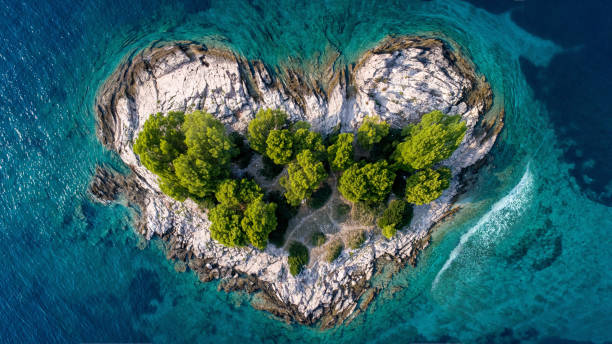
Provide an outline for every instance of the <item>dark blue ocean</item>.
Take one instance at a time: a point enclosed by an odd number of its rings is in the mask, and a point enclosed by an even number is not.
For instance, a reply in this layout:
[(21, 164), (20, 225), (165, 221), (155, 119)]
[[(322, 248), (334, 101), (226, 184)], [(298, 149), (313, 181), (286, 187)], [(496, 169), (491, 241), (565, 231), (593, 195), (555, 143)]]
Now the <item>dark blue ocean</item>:
[[(403, 343), (407, 342), (562, 343), (612, 341), (612, 72), (612, 2), (602, 0), (440, 1), (225, 0), (221, 1), (92, 0), (0, 1), (0, 338), (2, 342), (136, 342), (286, 343), (292, 341), (307, 343)], [(460, 200), (464, 210), (434, 232), (431, 246), (422, 253), (416, 268), (408, 267), (391, 279), (371, 307), (350, 323), (325, 331), (283, 322), (250, 307), (248, 294), (218, 292), (216, 283), (201, 284), (192, 273), (177, 273), (157, 241), (144, 246), (130, 227), (138, 212), (121, 204), (106, 206), (92, 202), (85, 192), (96, 165), (106, 163), (125, 170), (119, 159), (101, 146), (95, 135), (94, 100), (97, 89), (122, 60), (150, 45), (176, 40), (195, 40), (211, 46), (227, 46), (249, 58), (261, 59), (270, 66), (297, 63), (316, 71), (330, 51), (340, 52), (342, 65), (350, 63), (388, 34), (422, 34), (455, 41), (493, 85), (495, 106), (506, 110), (506, 125), (492, 152), (492, 161), (482, 169), (476, 187)]]

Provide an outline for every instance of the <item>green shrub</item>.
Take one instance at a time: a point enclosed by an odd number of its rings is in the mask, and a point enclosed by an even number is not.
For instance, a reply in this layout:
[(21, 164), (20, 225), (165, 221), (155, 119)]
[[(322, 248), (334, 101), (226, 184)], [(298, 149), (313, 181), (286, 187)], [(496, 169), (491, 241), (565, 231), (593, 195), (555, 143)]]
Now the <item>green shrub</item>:
[(391, 239), (396, 234), (397, 230), (398, 229), (394, 226), (391, 225), (387, 226), (386, 226), (381, 229), (382, 233), (382, 235), (386, 237), (387, 239)]
[(380, 142), (389, 132), (390, 125), (376, 116), (367, 116), (364, 120), (358, 130), (357, 137), (357, 141), (360, 146), (364, 148), (369, 149), (375, 144)]
[(436, 170), (430, 168), (417, 172), (406, 179), (406, 190), (405, 199), (409, 202), (418, 205), (426, 204), (431, 202), (441, 196), (444, 190), (450, 186), (451, 172), (448, 168), (443, 167)]
[(325, 260), (330, 263), (337, 259), (340, 255), (341, 254), (344, 247), (341, 241), (337, 240), (327, 245), (326, 250)]
[(314, 246), (322, 246), (326, 241), (326, 237), (324, 233), (320, 232), (314, 232), (311, 237), (311, 244)]
[(133, 150), (139, 157), (141, 163), (149, 170), (159, 177), (160, 187), (163, 192), (176, 200), (183, 201), (189, 196), (188, 190), (182, 186), (174, 168), (173, 161), (188, 150), (184, 142), (185, 136), (181, 128), (184, 121), (184, 112), (169, 112), (166, 117), (161, 113), (151, 115), (145, 122), (143, 130), (134, 141)]
[(362, 230), (357, 230), (359, 231), (354, 231), (349, 234), (347, 240), (347, 246), (352, 249), (357, 249), (362, 246), (365, 241), (365, 232)]
[(187, 151), (184, 132), (181, 129), (185, 117), (183, 112), (170, 112), (165, 116), (161, 113), (153, 114), (146, 120), (142, 131), (135, 140), (133, 146), (134, 152), (138, 155), (141, 162), (147, 169), (163, 178), (169, 175), (174, 175), (174, 169), (172, 163), (176, 158)]
[(276, 204), (272, 203), (266, 203), (260, 198), (259, 198), (248, 204), (244, 212), (244, 216), (241, 221), (241, 225), (247, 236), (250, 243), (255, 247), (262, 250), (267, 246), (268, 236), (277, 226), (277, 220), (275, 214)]
[(329, 184), (323, 182), (323, 185), (313, 193), (311, 197), (307, 202), (308, 206), (313, 209), (318, 209), (322, 207), (328, 201), (332, 194), (332, 190)]
[(213, 239), (228, 247), (243, 246), (247, 244), (247, 237), (245, 232), (240, 225), (242, 215), (239, 210), (225, 204), (220, 204), (209, 211), (209, 220), (211, 221), (211, 225), (209, 228)]
[(398, 229), (400, 229), (409, 224), (412, 217), (413, 209), (406, 201), (399, 199), (391, 201), (377, 222), (378, 227), (382, 230), (383, 234), (388, 238), (392, 237)]
[(291, 275), (296, 276), (302, 271), (304, 266), (308, 264), (309, 259), (309, 255), (307, 247), (302, 244), (298, 242), (292, 242), (289, 248), (288, 264)]
[(381, 203), (390, 192), (393, 182), (395, 178), (395, 174), (389, 169), (386, 161), (380, 161), (375, 163), (369, 163), (364, 165), (354, 164), (340, 176), (338, 189), (345, 198), (353, 202)]
[(321, 161), (326, 159), (326, 147), (324, 146), (322, 137), (319, 133), (307, 130), (309, 128), (298, 128), (294, 130), (293, 139), (293, 149), (294, 157), (301, 152), (305, 150), (311, 151), (317, 160), (321, 160)]
[(439, 111), (432, 111), (422, 117), (419, 124), (407, 126), (403, 131), (406, 136), (405, 141), (397, 145), (397, 148), (393, 156), (400, 166), (407, 170), (418, 170), (429, 167), (451, 156), (463, 139), (466, 129), (466, 123), (461, 121), (460, 115), (452, 116), (447, 116)]
[(224, 125), (210, 114), (198, 111), (186, 115), (182, 128), (185, 134), (185, 142), (187, 146), (187, 152), (178, 157), (173, 163), (181, 185), (189, 191), (191, 197), (201, 198), (214, 193), (220, 182), (229, 176), (229, 163), (237, 151), (226, 132)]

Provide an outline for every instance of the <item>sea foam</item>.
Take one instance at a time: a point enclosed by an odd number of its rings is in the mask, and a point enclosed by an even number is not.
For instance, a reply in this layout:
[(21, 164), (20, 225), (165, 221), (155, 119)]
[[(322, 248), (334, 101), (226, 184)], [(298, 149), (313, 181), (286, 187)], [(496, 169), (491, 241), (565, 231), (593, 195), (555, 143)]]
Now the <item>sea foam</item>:
[(437, 274), (432, 284), (432, 290), (436, 287), (439, 282), (441, 277), (462, 252), (465, 244), (476, 234), (479, 234), (479, 240), (478, 245), (482, 247), (489, 247), (498, 240), (523, 212), (524, 208), (529, 204), (532, 198), (533, 184), (533, 177), (528, 164), (524, 173), (521, 179), (508, 194), (494, 204), (492, 208), (475, 225), (462, 235), (458, 244), (452, 251), (443, 266)]

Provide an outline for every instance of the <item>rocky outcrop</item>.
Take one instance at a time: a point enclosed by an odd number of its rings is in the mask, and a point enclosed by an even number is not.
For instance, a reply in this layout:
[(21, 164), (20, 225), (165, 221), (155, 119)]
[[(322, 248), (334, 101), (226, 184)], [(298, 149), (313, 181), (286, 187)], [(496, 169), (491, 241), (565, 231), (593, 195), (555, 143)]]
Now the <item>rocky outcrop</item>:
[[(120, 191), (131, 195), (127, 199), (139, 205), (141, 213), (141, 234), (148, 239), (155, 235), (166, 238), (169, 244), (168, 257), (184, 261), (203, 281), (224, 278), (221, 289), (259, 292), (254, 305), (285, 318), (308, 324), (319, 322), (323, 326), (332, 326), (363, 306), (363, 294), (367, 305), (377, 292), (367, 289), (380, 264), (413, 262), (419, 250), (426, 246), (432, 226), (452, 210), (453, 201), (461, 187), (461, 176), (490, 150), (502, 125), (502, 115), (484, 116), (493, 103), (489, 85), (475, 73), (473, 66), (438, 39), (410, 38), (389, 38), (367, 53), (353, 66), (330, 74), (323, 80), (311, 80), (292, 70), (273, 71), (256, 61), (248, 61), (228, 51), (210, 50), (203, 46), (186, 42), (145, 50), (122, 64), (99, 91), (96, 106), (98, 135), (106, 147), (117, 152), (133, 173), (127, 178), (99, 170), (92, 184), (92, 194), (107, 201)], [(365, 116), (376, 114), (396, 127), (418, 121), (423, 114), (437, 109), (449, 114), (459, 114), (467, 124), (465, 139), (455, 153), (443, 164), (451, 168), (454, 176), (451, 185), (437, 201), (415, 208), (413, 222), (391, 241), (376, 235), (368, 238), (362, 248), (350, 253), (346, 251), (333, 263), (314, 261), (297, 277), (289, 275), (285, 250), (269, 245), (264, 252), (251, 248), (227, 248), (211, 240), (208, 217), (190, 200), (179, 203), (161, 193), (155, 176), (141, 165), (132, 148), (132, 142), (150, 114), (175, 110), (205, 109), (226, 124), (229, 129), (243, 132), (257, 110), (268, 107), (284, 109), (292, 120), (310, 121), (314, 130), (329, 133), (338, 128), (345, 132), (355, 131)]]

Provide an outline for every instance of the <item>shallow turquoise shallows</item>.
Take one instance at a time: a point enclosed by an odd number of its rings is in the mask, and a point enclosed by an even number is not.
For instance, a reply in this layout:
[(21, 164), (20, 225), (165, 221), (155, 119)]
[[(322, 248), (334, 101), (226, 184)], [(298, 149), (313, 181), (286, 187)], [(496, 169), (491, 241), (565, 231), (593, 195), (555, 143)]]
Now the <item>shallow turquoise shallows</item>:
[[(236, 0), (175, 2), (98, 0), (0, 1), (0, 235), (0, 339), (5, 342), (81, 342), (120, 341), (242, 343), (331, 342), (349, 343), (459, 342), (557, 342), (562, 339), (599, 342), (612, 340), (612, 216), (611, 203), (612, 117), (608, 106), (612, 91), (610, 3), (604, 2), (512, 2), (493, 4), (483, 1), (345, 1)], [(269, 65), (293, 64), (315, 73), (332, 51), (342, 54), (336, 69), (350, 63), (388, 34), (415, 34), (445, 38), (470, 57), (494, 87), (496, 109), (505, 108), (506, 124), (475, 187), (459, 201), (464, 210), (435, 231), (431, 245), (421, 254), (416, 268), (408, 267), (388, 281), (381, 281), (386, 287), (369, 309), (349, 323), (326, 331), (283, 322), (251, 307), (248, 294), (217, 292), (215, 283), (201, 284), (192, 273), (176, 273), (156, 241), (142, 250), (130, 224), (138, 213), (120, 204), (105, 206), (92, 202), (85, 191), (97, 164), (106, 163), (125, 170), (119, 159), (101, 146), (95, 135), (94, 96), (101, 83), (125, 59), (147, 46), (175, 40), (193, 40), (212, 46), (227, 46), (249, 58), (260, 59)]]

